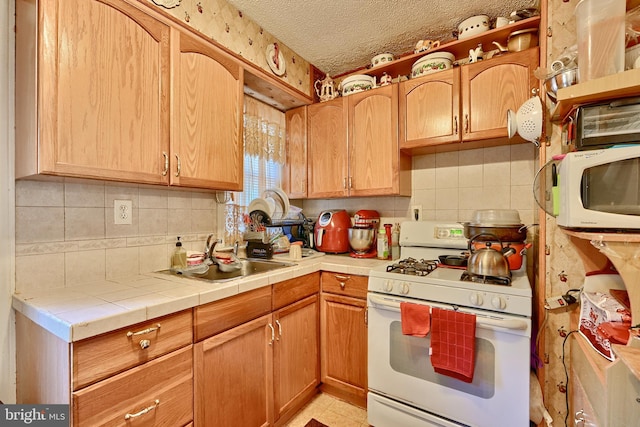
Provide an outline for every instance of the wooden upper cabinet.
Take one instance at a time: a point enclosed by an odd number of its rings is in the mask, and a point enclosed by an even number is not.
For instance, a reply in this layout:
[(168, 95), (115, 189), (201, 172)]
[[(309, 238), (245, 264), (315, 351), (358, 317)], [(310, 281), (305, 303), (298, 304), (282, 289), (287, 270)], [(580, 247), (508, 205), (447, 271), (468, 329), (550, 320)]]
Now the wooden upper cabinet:
[(243, 70), (237, 62), (210, 43), (142, 5), (122, 0), (74, 0), (42, 1), (16, 0), (16, 178), (40, 174), (241, 191), (243, 171), (242, 150)]
[(209, 44), (185, 32), (176, 35), (180, 42), (174, 45), (174, 59), (172, 72), (174, 87), (172, 110), (171, 185), (242, 191), (243, 185), (243, 71), (238, 63)]
[(403, 151), (408, 153), (421, 154), (421, 148), (453, 143), (502, 138), (507, 142), (507, 109), (517, 111), (522, 104), (532, 96), (532, 89), (537, 88), (539, 84), (533, 73), (539, 62), (539, 48), (532, 48), (524, 51), (507, 54), (471, 64), (465, 65), (403, 82), (399, 84), (399, 124), (400, 146)]
[(397, 195), (411, 195), (411, 158), (399, 153), (398, 136), (398, 85), (387, 86), (308, 106), (308, 173), (309, 179), (308, 198), (325, 198), (355, 196)]
[(168, 183), (162, 174), (164, 163), (162, 152), (169, 148), (169, 93), (170, 31), (169, 26), (150, 17), (123, 0), (84, 0), (34, 1), (18, 0), (16, 4), (16, 177), (40, 174), (74, 176), (154, 183)]
[(539, 62), (539, 48), (535, 47), (524, 51), (507, 54), (487, 60), (461, 67), (461, 87), (463, 131), (462, 136), (462, 141), (507, 137), (507, 109), (517, 111), (522, 104), (532, 96), (532, 89), (537, 88), (539, 84), (533, 73)]
[(388, 85), (381, 88), (348, 96), (348, 109), (349, 173), (348, 182), (349, 192), (351, 196), (391, 195), (395, 194), (410, 195), (410, 160), (400, 156), (398, 141), (398, 85)]
[(346, 98), (340, 97), (330, 101), (308, 105), (308, 198), (321, 198), (344, 197), (348, 196), (347, 181), (348, 166), (347, 127), (347, 113), (343, 102)]
[(285, 190), (290, 198), (307, 198), (307, 107), (304, 106), (286, 111), (285, 116), (287, 140), (287, 167), (288, 173), (285, 174), (284, 181)]
[(460, 141), (460, 68), (451, 69), (427, 75), (420, 78), (408, 80), (399, 84), (399, 124), (400, 146), (403, 150), (422, 146), (456, 142)]

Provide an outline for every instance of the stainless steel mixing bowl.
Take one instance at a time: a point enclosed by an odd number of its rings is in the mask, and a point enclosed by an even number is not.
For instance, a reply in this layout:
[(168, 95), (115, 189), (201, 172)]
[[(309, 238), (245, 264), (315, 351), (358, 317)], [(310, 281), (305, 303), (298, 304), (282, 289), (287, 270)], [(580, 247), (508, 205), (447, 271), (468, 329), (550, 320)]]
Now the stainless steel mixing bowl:
[(354, 252), (362, 254), (368, 252), (372, 247), (374, 243), (376, 230), (373, 228), (349, 228), (348, 233), (349, 243), (351, 248)]

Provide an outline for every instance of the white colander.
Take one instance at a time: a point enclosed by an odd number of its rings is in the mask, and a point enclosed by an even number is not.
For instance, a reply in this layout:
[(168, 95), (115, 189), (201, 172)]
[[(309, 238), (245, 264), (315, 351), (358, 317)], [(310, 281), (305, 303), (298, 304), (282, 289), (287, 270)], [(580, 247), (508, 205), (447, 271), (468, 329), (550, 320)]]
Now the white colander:
[(536, 95), (527, 100), (518, 110), (516, 114), (517, 132), (522, 138), (530, 142), (538, 143), (542, 133), (542, 125), (543, 113), (542, 104), (540, 98)]

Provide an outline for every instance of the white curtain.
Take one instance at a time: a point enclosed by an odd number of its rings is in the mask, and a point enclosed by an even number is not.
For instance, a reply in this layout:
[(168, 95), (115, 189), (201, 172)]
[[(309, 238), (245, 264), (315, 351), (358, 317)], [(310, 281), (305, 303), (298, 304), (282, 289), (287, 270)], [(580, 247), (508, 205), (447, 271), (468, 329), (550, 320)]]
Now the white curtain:
[(247, 206), (254, 198), (261, 197), (264, 190), (268, 188), (281, 187), (283, 172), (286, 160), (286, 141), (285, 114), (278, 110), (253, 98), (245, 96), (244, 109), (244, 191), (236, 195), (236, 202), (241, 206)]

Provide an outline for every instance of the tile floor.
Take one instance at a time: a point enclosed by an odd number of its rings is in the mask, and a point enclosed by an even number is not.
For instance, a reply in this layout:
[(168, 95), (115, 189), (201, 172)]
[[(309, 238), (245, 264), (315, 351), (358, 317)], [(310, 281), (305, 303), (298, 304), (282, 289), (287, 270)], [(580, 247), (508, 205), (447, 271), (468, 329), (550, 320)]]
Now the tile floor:
[(313, 418), (329, 427), (368, 427), (366, 410), (350, 404), (324, 393), (320, 393), (295, 416), (285, 427), (304, 427), (311, 418)]

